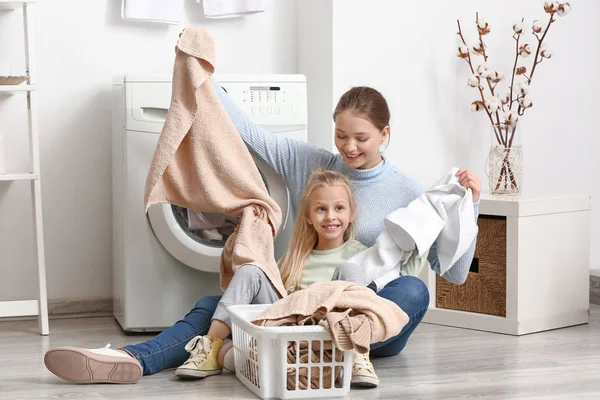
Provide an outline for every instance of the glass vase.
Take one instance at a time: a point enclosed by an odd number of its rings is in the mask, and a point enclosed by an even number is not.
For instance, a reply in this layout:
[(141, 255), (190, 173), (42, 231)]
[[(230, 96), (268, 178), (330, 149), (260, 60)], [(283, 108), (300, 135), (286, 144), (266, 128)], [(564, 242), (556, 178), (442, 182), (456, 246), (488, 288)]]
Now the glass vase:
[(522, 193), (523, 174), (523, 152), (520, 134), (520, 127), (517, 123), (513, 125), (501, 124), (492, 126), (491, 135), (491, 141), (486, 168), (486, 174), (488, 178), (490, 194), (514, 195), (518, 195)]

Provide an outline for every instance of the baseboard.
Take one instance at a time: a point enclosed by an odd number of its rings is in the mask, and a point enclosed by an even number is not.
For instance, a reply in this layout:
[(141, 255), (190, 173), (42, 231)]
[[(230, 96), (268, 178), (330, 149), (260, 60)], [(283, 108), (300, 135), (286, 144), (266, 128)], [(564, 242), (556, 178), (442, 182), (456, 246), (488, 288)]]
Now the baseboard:
[(92, 317), (113, 316), (113, 302), (112, 298), (106, 298), (104, 299), (58, 300), (49, 300), (48, 307), (49, 319)]
[[(75, 300), (71, 299), (65, 300), (57, 299), (48, 301), (49, 319), (76, 318), (113, 316), (113, 302), (112, 298), (105, 298), (103, 299), (87, 299)], [(590, 304), (600, 305), (600, 276), (590, 275)], [(13, 320), (18, 320), (37, 319), (37, 315), (32, 317), (4, 318), (0, 318), (0, 321)]]
[(590, 275), (590, 302), (591, 304), (600, 305), (600, 276)]
[[(48, 309), (49, 319), (81, 318), (92, 317), (104, 317), (113, 315), (113, 302), (112, 298), (105, 298), (103, 299), (54, 299), (48, 301)], [(37, 316), (28, 316), (26, 317), (12, 317), (0, 318), (0, 321), (28, 320), (37, 319)]]

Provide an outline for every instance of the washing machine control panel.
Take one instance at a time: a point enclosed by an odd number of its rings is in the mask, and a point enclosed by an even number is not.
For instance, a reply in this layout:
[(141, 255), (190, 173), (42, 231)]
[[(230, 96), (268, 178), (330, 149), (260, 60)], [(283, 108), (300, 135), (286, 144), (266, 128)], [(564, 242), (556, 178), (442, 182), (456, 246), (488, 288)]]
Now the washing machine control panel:
[[(238, 105), (253, 122), (273, 132), (289, 138), (306, 141), (307, 109), (306, 78), (302, 75), (281, 74), (267, 75), (248, 75), (224, 74), (215, 76), (217, 81), (228, 94), (234, 103)], [(126, 110), (125, 129), (130, 130), (160, 134), (170, 105), (172, 85), (169, 78), (157, 78), (129, 77), (124, 80), (125, 106)]]
[(283, 82), (253, 83), (227, 82), (219, 81), (221, 85), (241, 109), (256, 123), (263, 126), (297, 125), (302, 126), (307, 125), (306, 82)]

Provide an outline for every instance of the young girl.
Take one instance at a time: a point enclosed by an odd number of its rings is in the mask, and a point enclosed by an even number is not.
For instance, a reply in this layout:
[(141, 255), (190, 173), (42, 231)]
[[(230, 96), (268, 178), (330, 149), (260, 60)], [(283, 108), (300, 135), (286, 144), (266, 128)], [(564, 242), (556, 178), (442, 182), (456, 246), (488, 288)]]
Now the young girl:
[[(354, 239), (354, 223), (356, 208), (349, 181), (340, 173), (319, 169), (310, 175), (300, 200), (300, 205), (288, 251), (279, 262), (283, 282), (288, 292), (304, 289), (314, 282), (331, 280), (334, 271), (338, 265), (342, 264), (366, 247)], [(176, 370), (176, 375), (186, 378), (201, 378), (222, 373), (222, 368), (218, 358), (224, 340), (231, 332), (231, 320), (226, 310), (227, 306), (237, 304), (269, 304), (278, 300), (278, 295), (264, 273), (254, 265), (247, 264), (238, 269), (221, 299), (213, 316), (210, 328), (206, 336), (196, 336), (187, 344), (186, 349), (190, 354), (189, 359)], [(352, 383), (372, 387), (377, 386), (378, 379), (367, 356), (355, 353), (355, 365)], [(222, 362), (226, 369), (233, 369), (231, 365), (233, 352), (228, 350)]]

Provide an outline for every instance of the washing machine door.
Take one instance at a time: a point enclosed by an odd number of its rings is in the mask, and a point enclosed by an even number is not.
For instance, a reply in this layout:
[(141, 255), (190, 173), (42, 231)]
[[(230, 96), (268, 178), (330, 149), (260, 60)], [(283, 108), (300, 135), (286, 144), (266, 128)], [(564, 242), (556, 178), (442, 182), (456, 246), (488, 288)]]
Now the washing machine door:
[[(195, 229), (189, 218), (197, 219), (193, 213), (184, 208), (168, 204), (161, 204), (150, 207), (148, 211), (148, 219), (156, 237), (170, 254), (184, 264), (195, 269), (208, 272), (219, 272), (222, 249), (233, 228), (234, 221), (228, 217), (223, 229), (217, 230)], [(290, 234), (283, 234), (286, 230), (290, 207), (289, 194), (284, 182), (270, 167), (260, 160), (255, 159), (257, 166), (270, 195), (280, 206), (282, 213), (282, 225), (275, 239), (275, 247), (281, 247), (280, 241), (288, 240)], [(225, 220), (224, 216), (213, 214), (205, 214), (198, 216), (202, 219), (213, 219), (220, 217)], [(287, 247), (287, 243), (283, 243), (284, 247)]]

